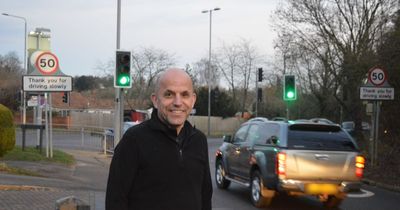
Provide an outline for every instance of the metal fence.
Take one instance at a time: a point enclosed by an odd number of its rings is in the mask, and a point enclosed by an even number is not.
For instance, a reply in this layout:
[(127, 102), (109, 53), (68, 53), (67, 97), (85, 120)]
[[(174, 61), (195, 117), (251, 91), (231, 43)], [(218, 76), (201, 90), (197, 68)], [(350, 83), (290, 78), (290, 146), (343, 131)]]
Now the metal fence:
[[(42, 151), (46, 151), (45, 150), (50, 142), (50, 138), (55, 149), (74, 149), (85, 150), (100, 151), (104, 153), (112, 152), (114, 147), (114, 136), (112, 132), (112, 128), (76, 125), (78, 126), (69, 126), (57, 124), (53, 124), (52, 131), (52, 135), (51, 135), (45, 131), (44, 132), (42, 140)], [(40, 139), (39, 130), (33, 129), (27, 129), (25, 135), (25, 146), (32, 147), (39, 147), (40, 143)], [(22, 137), (22, 129), (17, 126), (16, 133), (16, 145), (22, 145), (23, 138)]]

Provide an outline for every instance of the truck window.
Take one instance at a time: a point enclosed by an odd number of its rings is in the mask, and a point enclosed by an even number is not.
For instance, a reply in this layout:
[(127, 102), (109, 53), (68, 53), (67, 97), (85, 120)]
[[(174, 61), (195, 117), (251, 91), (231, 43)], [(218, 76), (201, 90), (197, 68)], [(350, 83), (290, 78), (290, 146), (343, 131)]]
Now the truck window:
[(240, 143), (244, 142), (246, 137), (246, 133), (249, 127), (250, 126), (246, 125), (238, 129), (238, 130), (235, 135), (233, 139), (233, 143)]
[(320, 150), (324, 150), (347, 151), (354, 151), (358, 150), (357, 146), (352, 140), (344, 131), (339, 129), (334, 131), (330, 130), (308, 130), (310, 129), (304, 130), (297, 129), (295, 130), (288, 130), (288, 147), (292, 149), (297, 149)]
[[(269, 123), (264, 123), (262, 124), (258, 124), (257, 131), (257, 138), (254, 139), (255, 144), (267, 144), (267, 140), (273, 136), (275, 136), (279, 137), (279, 130), (280, 130), (278, 125)], [(250, 134), (250, 131), (249, 132)]]
[(262, 137), (262, 133), (260, 133), (260, 129), (258, 128), (261, 127), (257, 124), (252, 124), (254, 125), (251, 125), (249, 129), (247, 138), (245, 139), (249, 142), (256, 142), (260, 141)]

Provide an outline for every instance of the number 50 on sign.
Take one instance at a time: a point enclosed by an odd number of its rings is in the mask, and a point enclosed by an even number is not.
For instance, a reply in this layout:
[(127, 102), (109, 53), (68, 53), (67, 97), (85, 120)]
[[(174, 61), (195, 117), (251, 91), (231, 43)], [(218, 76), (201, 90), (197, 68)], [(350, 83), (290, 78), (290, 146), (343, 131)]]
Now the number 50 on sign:
[(43, 74), (46, 75), (50, 75), (56, 73), (59, 67), (59, 64), (58, 59), (55, 55), (50, 52), (43, 52), (37, 56), (35, 64), (36, 68)]

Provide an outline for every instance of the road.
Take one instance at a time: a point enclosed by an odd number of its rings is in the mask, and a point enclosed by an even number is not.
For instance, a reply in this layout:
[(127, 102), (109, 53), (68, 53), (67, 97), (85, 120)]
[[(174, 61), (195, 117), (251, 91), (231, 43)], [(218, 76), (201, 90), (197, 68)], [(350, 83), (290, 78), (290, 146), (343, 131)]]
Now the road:
[[(226, 190), (221, 190), (216, 187), (214, 178), (215, 166), (215, 153), (217, 149), (222, 143), (222, 139), (218, 138), (211, 138), (208, 140), (209, 144), (209, 151), (210, 165), (214, 189), (213, 200), (213, 210), (254, 210), (258, 209), (252, 206), (249, 195), (249, 190), (246, 188), (234, 183)], [(348, 198), (344, 200), (339, 209), (346, 210), (357, 210), (361, 209), (366, 210), (376, 210), (378, 209), (393, 210), (399, 209), (400, 193), (387, 190), (372, 186), (364, 185), (362, 187), (363, 191), (359, 193), (348, 194)], [(101, 150), (101, 137), (90, 135), (90, 133), (85, 133), (83, 142), (81, 133), (58, 132), (53, 135), (54, 148), (70, 149), (95, 150)], [(289, 210), (293, 209), (298, 210), (319, 210), (324, 209), (320, 202), (313, 197), (299, 197), (277, 196), (272, 203), (267, 209), (272, 210)], [(27, 132), (27, 145), (35, 145), (36, 141), (32, 137), (36, 135), (34, 132)], [(17, 144), (21, 145), (20, 132), (17, 136)], [(96, 189), (105, 191), (105, 186), (104, 183), (102, 189)], [(106, 177), (108, 175), (104, 173)]]

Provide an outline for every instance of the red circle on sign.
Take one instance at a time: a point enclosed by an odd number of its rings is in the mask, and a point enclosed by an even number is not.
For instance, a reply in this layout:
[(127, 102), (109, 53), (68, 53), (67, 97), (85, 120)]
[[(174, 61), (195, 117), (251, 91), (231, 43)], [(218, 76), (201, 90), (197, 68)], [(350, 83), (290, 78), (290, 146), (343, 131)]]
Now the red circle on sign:
[(382, 68), (378, 67), (373, 67), (373, 68), (369, 70), (368, 75), (368, 81), (372, 84), (376, 86), (380, 86), (380, 85), (384, 84), (384, 83), (387, 79), (387, 75), (386, 71)]
[(38, 70), (43, 74), (49, 75), (53, 74), (58, 70), (59, 66), (58, 58), (52, 53), (50, 52), (44, 52), (37, 57), (35, 65)]

